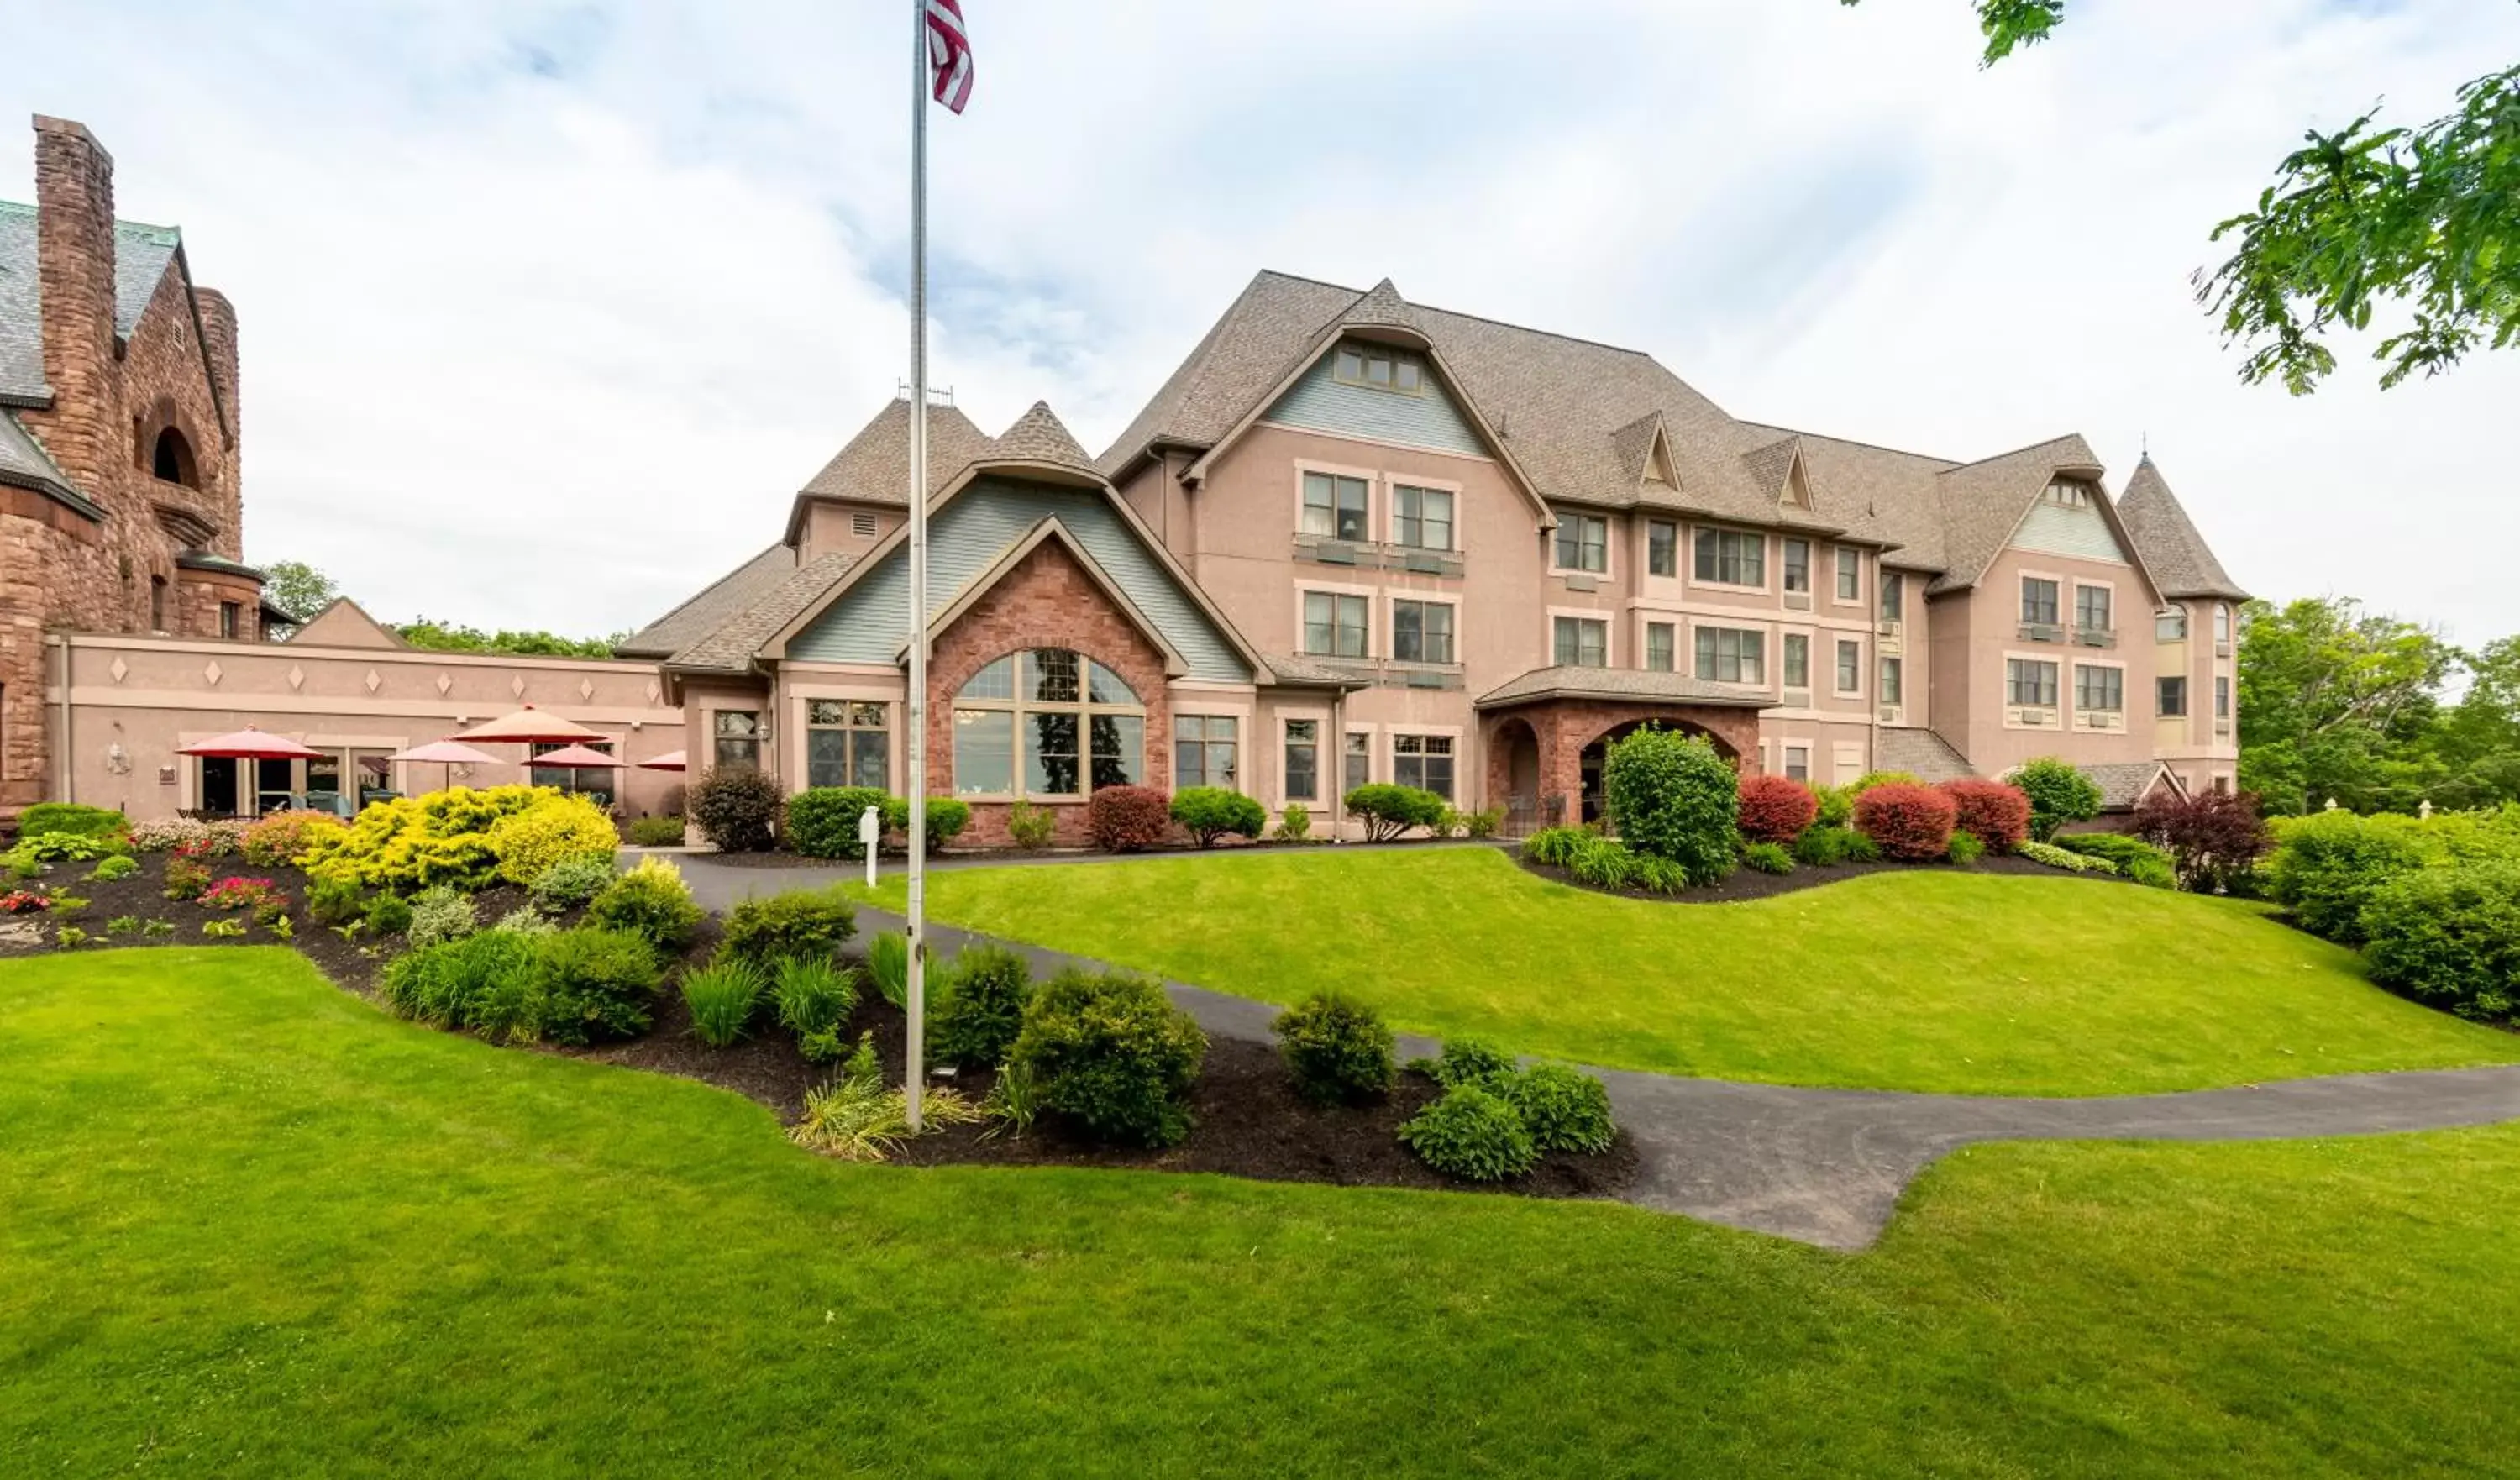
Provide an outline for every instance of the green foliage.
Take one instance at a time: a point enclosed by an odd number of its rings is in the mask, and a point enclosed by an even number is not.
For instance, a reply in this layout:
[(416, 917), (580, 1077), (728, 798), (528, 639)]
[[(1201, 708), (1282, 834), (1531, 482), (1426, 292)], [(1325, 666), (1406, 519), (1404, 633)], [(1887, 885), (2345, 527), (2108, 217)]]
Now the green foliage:
[(2016, 855), (2037, 864), (2072, 873), (2112, 875), (2118, 872), (2116, 865), (2107, 859), (2073, 852), (2051, 843), (2032, 840), (2023, 842), (2016, 850)]
[(450, 886), (438, 885), (424, 891), (410, 903), (410, 921), (405, 931), (413, 948), (422, 949), (462, 938), (472, 933), (477, 925), (475, 909), (470, 896)]
[(906, 935), (901, 932), (885, 931), (873, 936), (868, 943), (867, 969), (879, 994), (896, 1009), (907, 1009), (910, 950)]
[(2056, 845), (2077, 854), (2108, 860), (2122, 875), (2149, 887), (2174, 888), (2178, 883), (2172, 855), (2138, 838), (2120, 833), (2063, 834), (2055, 840)]
[(1788, 875), (1795, 870), (1794, 856), (1783, 846), (1773, 842), (1751, 842), (1744, 845), (1741, 851), (1741, 863), (1756, 872), (1774, 875)]
[(534, 906), (553, 915), (586, 905), (609, 886), (617, 875), (612, 854), (608, 851), (599, 854), (584, 854), (553, 863), (534, 877), (527, 894)]
[(1372, 784), (1351, 789), (1343, 800), (1346, 812), (1366, 824), (1368, 842), (1381, 842), (1396, 839), (1415, 829), (1434, 830), (1448, 808), (1443, 798), (1432, 791), (1389, 784)]
[(686, 828), (685, 820), (678, 816), (656, 816), (632, 819), (627, 824), (628, 841), (634, 846), (646, 848), (684, 846)]
[(139, 873), (140, 865), (137, 859), (129, 855), (113, 855), (100, 860), (86, 876), (86, 881), (100, 884), (116, 882), (130, 877)]
[(498, 820), (488, 830), (485, 840), (497, 861), (496, 874), (501, 880), (519, 886), (531, 886), (547, 871), (562, 864), (589, 860), (611, 861), (619, 845), (619, 834), (604, 810), (583, 796), (548, 791), (523, 808)]
[(573, 1045), (634, 1036), (647, 1030), (652, 1019), (652, 1003), (664, 972), (654, 949), (645, 937), (625, 930), (585, 925), (538, 939), (537, 984), (543, 1000), (544, 1034), (555, 1042)]
[(203, 921), (201, 932), (203, 937), (216, 939), (241, 938), (247, 935), (248, 927), (245, 920), (221, 918)]
[(1501, 1086), (1516, 1073), (1516, 1063), (1513, 1055), (1486, 1040), (1470, 1036), (1460, 1036), (1445, 1040), (1439, 1058), (1427, 1069), (1434, 1079), (1450, 1089), (1469, 1085)]
[(1042, 1104), (1073, 1119), (1100, 1139), (1119, 1144), (1160, 1147), (1180, 1143), (1192, 1125), (1186, 1100), (1204, 1060), (1207, 1041), (1194, 1022), (1171, 1003), (1157, 982), (1129, 974), (1091, 975), (1071, 968), (1037, 989), (1009, 1060), (1039, 1084)]
[(1538, 1152), (1564, 1151), (1597, 1154), (1610, 1149), (1616, 1135), (1608, 1093), (1601, 1080), (1565, 1065), (1542, 1063), (1508, 1080), (1504, 1095), (1523, 1119)]
[(991, 1123), (984, 1137), (1008, 1134), (1018, 1139), (1032, 1128), (1043, 1106), (1039, 1084), (1028, 1070), (1016, 1064), (1008, 1064), (999, 1071), (980, 1109)]
[(1522, 849), (1524, 856), (1534, 862), (1553, 867), (1569, 867), (1588, 839), (1598, 835), (1586, 829), (1564, 826), (1539, 830), (1523, 840)]
[(839, 1057), (845, 1045), (840, 1033), (857, 1005), (857, 977), (830, 959), (788, 958), (777, 962), (771, 993), (780, 1024), (795, 1035), (802, 1055), (812, 1062), (827, 1062)]
[(500, 859), (491, 842), (491, 830), (499, 822), (558, 794), (549, 788), (513, 785), (479, 789), (458, 787), (373, 803), (362, 809), (346, 828), (311, 832), (303, 865), (310, 877), (350, 880), (364, 887), (411, 891), (441, 883), (472, 891), (488, 886), (495, 878)]
[(2509, 1021), (2520, 1016), (2520, 859), (2447, 864), (2404, 873), (2375, 888), (2364, 906), (2360, 925), (2374, 980), (2483, 1021)]
[(414, 921), (414, 912), (410, 903), (395, 894), (379, 894), (368, 902), (364, 921), (370, 933), (381, 938), (407, 934)]
[(1462, 815), (1463, 830), (1468, 839), (1483, 841), (1494, 838), (1503, 828), (1507, 810), (1501, 806), (1492, 806)]
[(332, 578), (306, 561), (279, 561), (264, 566), (265, 583), (262, 594), (265, 603), (290, 616), (302, 625), (340, 596), (339, 588)]
[(1006, 825), (1011, 842), (1016, 847), (1027, 850), (1036, 850), (1048, 847), (1056, 836), (1057, 813), (1019, 798), (1010, 808)]
[(1855, 794), (1851, 786), (1814, 786), (1813, 791), (1818, 803), (1815, 826), (1832, 829), (1846, 829), (1851, 827)]
[(1331, 992), (1318, 993), (1281, 1013), (1272, 1024), (1295, 1089), (1301, 1098), (1323, 1104), (1363, 1102), (1386, 1095), (1396, 1080), (1395, 1035), (1373, 1009)]
[(1428, 1167), (1444, 1175), (1470, 1182), (1495, 1182), (1524, 1175), (1537, 1163), (1538, 1150), (1525, 1120), (1504, 1094), (1476, 1083), (1456, 1086), (1400, 1127), (1399, 1137)]
[(1223, 836), (1238, 836), (1256, 839), (1266, 828), (1266, 812), (1258, 800), (1225, 787), (1193, 786), (1181, 789), (1173, 795), (1170, 806), (1170, 819), (1190, 832), (1201, 848), (1210, 848)]
[(678, 869), (666, 858), (651, 855), (608, 884), (590, 903), (585, 922), (638, 934), (665, 953), (676, 953), (688, 944), (705, 914), (693, 897)]
[(163, 872), (163, 897), (171, 901), (182, 902), (198, 899), (211, 885), (214, 871), (199, 859), (181, 851), (168, 859)]
[(100, 835), (70, 832), (44, 833), (22, 833), (11, 851), (14, 856), (41, 863), (64, 862), (92, 862), (128, 852), (131, 844), (121, 833)]
[(2365, 611), (2350, 598), (2298, 599), (2280, 608), (2254, 603), (2244, 611), (2236, 664), (2241, 790), (2257, 794), (2270, 815), (2307, 814), (2333, 798), (2348, 810), (2412, 812), (2443, 774), (2427, 754), (2426, 740), (2441, 719), (2439, 693), (2457, 667), (2458, 653), (2437, 634), (2402, 619)]
[(774, 844), (782, 799), (776, 783), (756, 767), (742, 765), (709, 768), (688, 789), (688, 814), (717, 849), (730, 853), (768, 851)]
[(811, 857), (864, 859), (864, 849), (859, 839), (861, 820), (866, 809), (873, 808), (878, 815), (878, 845), (892, 799), (879, 787), (837, 786), (809, 788), (788, 799), (785, 823), (787, 841), (798, 852)]
[(680, 986), (692, 1016), (695, 1036), (711, 1049), (728, 1049), (744, 1036), (768, 985), (763, 969), (748, 961), (721, 956), (704, 966), (686, 970)]
[(382, 979), (382, 996), (390, 1009), (405, 1017), (445, 1028), (472, 1031), (498, 1042), (530, 1042), (541, 1035), (543, 1005), (536, 978), (540, 946), (537, 939), (508, 931), (492, 930), (412, 950), (389, 963)]
[(931, 1038), (940, 1060), (966, 1067), (988, 1067), (1003, 1063), (1019, 1035), (1025, 1008), (1033, 995), (1029, 965), (1021, 955), (1002, 947), (976, 946), (965, 948), (939, 975), (939, 992), (934, 994)]
[(55, 944), (62, 949), (73, 949), (85, 943), (90, 937), (89, 932), (79, 926), (72, 924), (63, 924), (58, 927), (55, 934)]
[[(944, 846), (966, 831), (972, 816), (968, 804), (953, 797), (930, 797), (925, 801), (924, 816), (927, 847), (931, 852)], [(910, 817), (906, 798), (887, 796), (883, 804), (882, 821), (887, 833), (903, 836), (906, 842)]]
[(1576, 878), (1599, 888), (1620, 889), (1632, 886), (1636, 880), (1638, 856), (1620, 840), (1588, 833), (1574, 847), (1566, 867)]
[(292, 809), (265, 816), (247, 829), (239, 842), (239, 851), (246, 861), (258, 867), (299, 867), (347, 825), (330, 812)]
[(306, 908), (309, 919), (328, 927), (337, 926), (361, 917), (366, 908), (366, 902), (356, 884), (341, 880), (315, 880), (310, 883), (306, 896)]
[(1793, 855), (1796, 862), (1807, 867), (1828, 868), (1851, 862), (1857, 844), (1869, 842), (1844, 825), (1816, 824), (1803, 831), (1794, 842)]
[(1288, 802), (1282, 808), (1281, 819), (1272, 835), (1279, 841), (1297, 843), (1306, 841), (1309, 837), (1311, 821), (1309, 809), (1301, 802)]
[(1971, 832), (1956, 830), (1950, 836), (1947, 856), (1954, 865), (1964, 867), (1975, 864), (1985, 854), (1986, 846), (1980, 838)]
[(2365, 906), (2381, 887), (2401, 875), (2417, 871), (2441, 853), (2437, 839), (2426, 838), (2413, 819), (2387, 817), (2362, 818), (2341, 809), (2299, 819), (2279, 819), (2273, 826), (2278, 844), (2262, 872), (2271, 897), (2288, 909), (2304, 929), (2347, 945), (2360, 944)]
[(606, 658), (612, 656), (617, 644), (627, 638), (626, 632), (599, 639), (569, 639), (540, 630), (501, 630), (490, 632), (465, 625), (450, 625), (424, 618), (395, 628), (407, 647), (421, 650)]
[(109, 937), (118, 937), (141, 932), (143, 922), (138, 916), (125, 915), (112, 918), (106, 922), (105, 931)]
[[(901, 1090), (884, 1090), (878, 1077), (846, 1074), (832, 1083), (808, 1092), (800, 1120), (788, 1133), (798, 1145), (847, 1161), (880, 1162), (913, 1135), (907, 1119), (907, 1095)], [(928, 1087), (922, 1097), (922, 1118), (929, 1128), (974, 1123), (983, 1118), (981, 1110), (950, 1089)]]
[(176, 927), (173, 922), (160, 919), (151, 919), (144, 922), (141, 932), (145, 939), (160, 939), (174, 935)]
[(493, 929), (527, 935), (542, 935), (556, 932), (560, 926), (528, 903), (513, 909), (495, 923)]
[(47, 835), (72, 835), (102, 840), (127, 838), (131, 828), (128, 819), (117, 810), (66, 802), (39, 802), (27, 806), (20, 815), (18, 822), (20, 837), (30, 838)]
[(2099, 785), (2074, 765), (2053, 757), (2038, 757), (2023, 764), (2007, 780), (2031, 800), (2031, 835), (2040, 842), (2049, 842), (2063, 826), (2096, 817), (2104, 800)]
[(1622, 840), (1634, 851), (1666, 859), (1680, 866), (1691, 883), (1710, 883), (1730, 872), (1737, 851), (1738, 774), (1705, 739), (1671, 731), (1643, 728), (1610, 744), (1603, 774), (1604, 800)]

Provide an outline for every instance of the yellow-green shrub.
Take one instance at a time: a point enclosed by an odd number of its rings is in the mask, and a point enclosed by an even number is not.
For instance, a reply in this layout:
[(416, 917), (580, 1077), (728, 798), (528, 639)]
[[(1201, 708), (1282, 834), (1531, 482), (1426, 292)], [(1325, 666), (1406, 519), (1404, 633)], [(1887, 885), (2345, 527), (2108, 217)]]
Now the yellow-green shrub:
[(551, 792), (522, 810), (497, 820), (488, 830), (488, 844), (496, 857), (498, 877), (520, 886), (529, 886), (552, 865), (583, 857), (610, 857), (618, 847), (618, 832), (603, 810), (582, 796)]
[(484, 888), (495, 878), (498, 859), (488, 833), (503, 819), (523, 812), (542, 799), (560, 795), (554, 788), (512, 785), (478, 789), (462, 787), (370, 804), (339, 833), (321, 833), (303, 867), (311, 877), (406, 892), (441, 883), (469, 889)]

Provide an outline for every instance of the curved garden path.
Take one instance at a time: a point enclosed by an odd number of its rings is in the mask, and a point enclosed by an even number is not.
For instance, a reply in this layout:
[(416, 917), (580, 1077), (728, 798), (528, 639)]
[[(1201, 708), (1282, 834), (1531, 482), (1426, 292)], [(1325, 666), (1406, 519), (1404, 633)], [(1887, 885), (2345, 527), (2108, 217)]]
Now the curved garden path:
[[(2442, 1129), (2520, 1120), (2520, 1065), (2290, 1080), (2238, 1088), (2147, 1096), (2066, 1099), (1961, 1096), (1822, 1089), (1686, 1078), (1635, 1071), (1592, 1068), (1608, 1087), (1617, 1118), (1636, 1141), (1642, 1164), (1626, 1201), (1841, 1250), (1861, 1250), (1880, 1235), (1910, 1181), (1930, 1162), (1956, 1147), (1983, 1142), (2025, 1140), (2272, 1140)], [(696, 856), (682, 860), (687, 879), (701, 904), (721, 912), (748, 895), (858, 876), (855, 870), (730, 868)], [(1184, 983), (1166, 982), (1172, 997), (1211, 1034), (1269, 1042), (1276, 1007)], [(934, 950), (948, 955), (968, 944), (1001, 944), (1025, 956), (1041, 975), (1071, 965), (1102, 970), (1102, 963), (939, 924), (929, 926)], [(1432, 1055), (1435, 1040), (1403, 1034), (1403, 1055)], [(901, 928), (900, 917), (861, 905), (876, 929)]]

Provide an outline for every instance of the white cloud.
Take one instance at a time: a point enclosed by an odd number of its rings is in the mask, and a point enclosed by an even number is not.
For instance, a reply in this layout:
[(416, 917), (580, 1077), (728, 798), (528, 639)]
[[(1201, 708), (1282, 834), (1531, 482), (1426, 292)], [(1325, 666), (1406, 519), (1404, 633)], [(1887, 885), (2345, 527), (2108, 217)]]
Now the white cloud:
[[(1112, 435), (1255, 269), (1267, 265), (1359, 284), (1391, 274), (1414, 298), (1646, 348), (1738, 414), (1965, 457), (2081, 428), (2124, 475), (2142, 435), (2238, 576), (2269, 595), (2346, 590), (2480, 639), (2514, 625), (2487, 582), (2488, 555), (2520, 535), (2485, 442), (2520, 396), (2520, 355), (2482, 358), (2448, 380), (2380, 394), (2358, 357), (2315, 399), (2245, 387), (2184, 287), (2212, 222), (2248, 202), (2307, 123), (2336, 124), (2384, 93), (2397, 118), (2429, 117), (2460, 80), (2520, 52), (2520, 11), (2450, 0), (2352, 8), (2302, 0), (2079, 5), (2057, 41), (1983, 72), (1962, 4), (1598, 4), (1569, 16), (1537, 0), (1206, 7), (968, 2), (981, 58), (973, 112), (934, 120), (939, 375), (988, 427), (1047, 396), (1092, 446)], [(0, 77), (0, 112), (83, 117), (115, 153), (124, 213), (183, 223), (198, 273), (238, 299), (245, 345), (249, 555), (314, 559), (384, 612), (590, 632), (636, 624), (776, 535), (789, 494), (903, 376), (907, 22), (863, 6), (508, 5), (453, 0), (377, 11), (311, 4), (206, 4), (144, 15), (0, 0), (0, 29), (32, 51)]]

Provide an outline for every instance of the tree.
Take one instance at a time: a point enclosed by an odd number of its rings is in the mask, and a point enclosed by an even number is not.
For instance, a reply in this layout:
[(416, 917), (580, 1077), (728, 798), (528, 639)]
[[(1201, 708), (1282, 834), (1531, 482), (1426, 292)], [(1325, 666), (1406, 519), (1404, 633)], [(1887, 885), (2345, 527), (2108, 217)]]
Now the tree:
[[(2520, 341), (2520, 66), (2474, 79), (2457, 90), (2455, 110), (2418, 127), (2378, 127), (2376, 106), (2334, 133), (2307, 132), (2304, 147), (2283, 159), (2254, 207), (2218, 224), (2210, 240), (2236, 239), (2231, 256), (2210, 272), (2200, 267), (2191, 281), (2198, 303), (2220, 318), (2226, 339), (2248, 350), (2239, 374), (2247, 384), (2275, 380), (2294, 395), (2308, 394), (2336, 368), (2326, 339), (2333, 332), (2368, 329), (2375, 305), (2390, 304), (2410, 312), (2412, 323), (2376, 346), (2383, 387), (2449, 370), (2482, 341), (2498, 350)], [(2066, 0), (1976, 0), (1988, 67), (2049, 36), (2063, 20)]]
[(264, 599), (277, 609), (286, 612), (301, 625), (340, 596), (338, 585), (328, 575), (304, 561), (282, 561), (271, 563), (265, 570)]
[(616, 633), (605, 638), (577, 640), (538, 630), (485, 632), (474, 627), (443, 624), (425, 618), (396, 627), (407, 646), (426, 650), (555, 656), (610, 657), (616, 645), (627, 638), (627, 633)]
[(2022, 764), (2007, 780), (2028, 798), (2030, 806), (2030, 832), (2040, 842), (2049, 841), (2064, 826), (2096, 818), (2105, 800), (2099, 785), (2076, 766), (2055, 757), (2038, 757)]
[(2470, 685), (2456, 705), (2441, 713), (2426, 739), (2425, 749), (2439, 776), (2428, 796), (2436, 805), (2457, 808), (2483, 807), (2520, 798), (2520, 637), (2504, 637), (2464, 657)]
[(2355, 811), (2412, 811), (2442, 778), (2444, 767), (2423, 745), (2440, 712), (2437, 695), (2458, 665), (2459, 653), (2436, 633), (2397, 617), (2364, 612), (2352, 598), (2300, 599), (2278, 609), (2260, 602), (2247, 608), (2237, 661), (2241, 789), (2258, 794), (2269, 813), (2304, 813), (2332, 798)]

